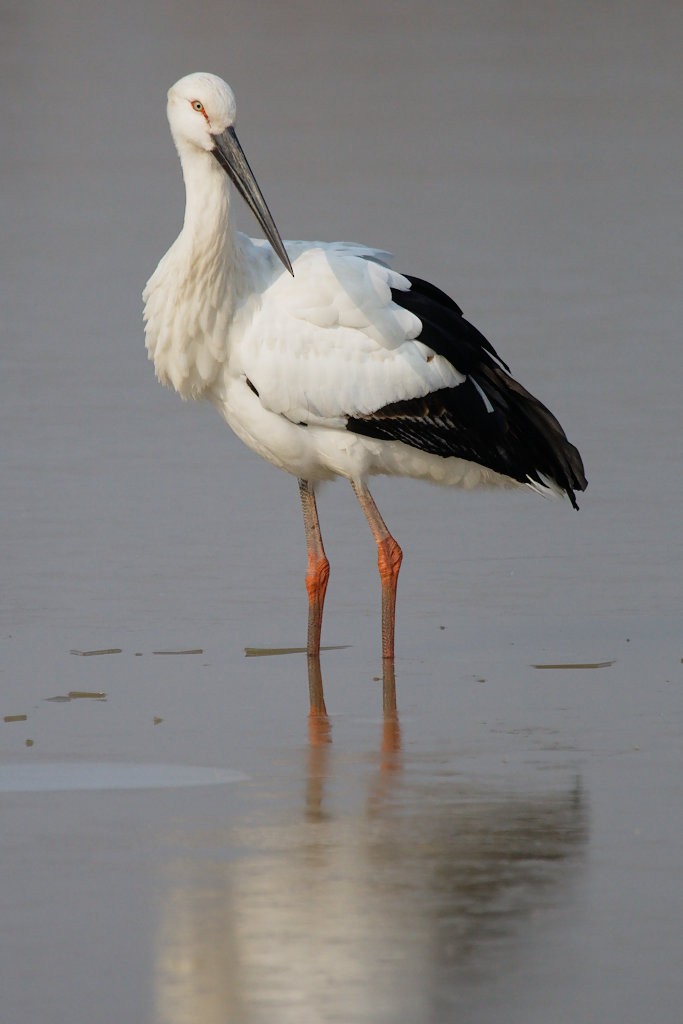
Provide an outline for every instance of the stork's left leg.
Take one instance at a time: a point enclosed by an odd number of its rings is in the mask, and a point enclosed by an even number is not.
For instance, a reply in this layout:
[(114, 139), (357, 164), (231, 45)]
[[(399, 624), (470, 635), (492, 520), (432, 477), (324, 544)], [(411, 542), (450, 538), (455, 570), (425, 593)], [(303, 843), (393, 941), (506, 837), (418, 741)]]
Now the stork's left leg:
[(360, 482), (351, 481), (354, 492), (367, 519), (377, 544), (379, 569), (382, 593), (382, 659), (394, 660), (395, 613), (397, 581), (402, 560), (402, 550), (389, 531), (366, 485)]
[(329, 563), (326, 557), (322, 541), (313, 484), (303, 479), (299, 479), (299, 487), (307, 546), (307, 567), (306, 584), (309, 602), (307, 644), (307, 654), (310, 659), (319, 657), (324, 600), (329, 576)]

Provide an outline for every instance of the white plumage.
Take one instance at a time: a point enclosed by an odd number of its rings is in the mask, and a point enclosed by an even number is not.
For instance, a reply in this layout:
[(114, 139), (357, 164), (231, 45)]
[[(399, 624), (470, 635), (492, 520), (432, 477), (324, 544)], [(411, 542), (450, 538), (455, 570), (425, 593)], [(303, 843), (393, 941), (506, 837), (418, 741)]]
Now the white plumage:
[[(234, 133), (235, 103), (230, 87), (214, 75), (194, 74), (181, 79), (168, 92), (168, 117), (186, 181), (186, 211), (182, 231), (151, 277), (144, 292), (147, 348), (160, 382), (172, 386), (184, 398), (205, 398), (213, 404), (241, 439), (262, 457), (299, 478), (309, 556), (309, 656), (317, 656), (328, 565), (322, 546), (314, 494), (315, 482), (340, 475), (350, 480), (377, 540), (383, 595), (383, 656), (393, 659), (393, 623), (396, 580), (402, 554), (379, 515), (364, 481), (373, 474), (407, 475), (461, 487), (525, 485), (543, 493), (569, 493), (586, 486), (579, 457), (550, 413), (511, 378), (492, 347), (463, 317), (455, 303), (432, 286), (393, 271), (384, 251), (347, 243), (283, 242)], [(229, 177), (257, 217), (268, 241), (251, 240), (232, 227)]]
[[(415, 315), (391, 302), (391, 287), (408, 291), (409, 281), (377, 260), (387, 255), (358, 245), (286, 242), (295, 275), (291, 278), (272, 257), (272, 251), (236, 232), (234, 253), (244, 269), (235, 283), (227, 273), (222, 250), (213, 250), (210, 257), (191, 239), (188, 224), (151, 279), (145, 291), (148, 349), (159, 379), (186, 398), (209, 398), (245, 443), (289, 472), (313, 480), (388, 471), (376, 462), (377, 445), (364, 437), (349, 455), (351, 438), (345, 427), (349, 415), (363, 415), (391, 402), (421, 397), (440, 388), (457, 386), (465, 379), (447, 360), (416, 340), (423, 326)], [(319, 433), (299, 429), (301, 424), (323, 427), (328, 435), (321, 449)], [(439, 465), (430, 473), (426, 463), (424, 475), (442, 479)], [(178, 273), (184, 262), (188, 271), (184, 281)], [(244, 385), (249, 379), (259, 394)]]

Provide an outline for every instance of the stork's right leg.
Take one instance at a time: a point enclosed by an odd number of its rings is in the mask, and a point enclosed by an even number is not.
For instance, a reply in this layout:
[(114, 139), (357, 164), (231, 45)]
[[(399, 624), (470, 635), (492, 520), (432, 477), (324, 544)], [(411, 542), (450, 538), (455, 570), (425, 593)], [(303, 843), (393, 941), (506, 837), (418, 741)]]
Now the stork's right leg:
[(378, 555), (378, 564), (381, 582), (382, 600), (382, 655), (385, 662), (394, 660), (395, 613), (397, 581), (402, 559), (402, 550), (389, 531), (365, 483), (351, 480), (351, 485), (370, 526), (377, 545)]
[(308, 594), (308, 616), (307, 653), (308, 657), (319, 657), (323, 609), (325, 596), (329, 575), (329, 565), (323, 546), (313, 485), (308, 481), (300, 479), (299, 486), (307, 548), (307, 565), (306, 586)]

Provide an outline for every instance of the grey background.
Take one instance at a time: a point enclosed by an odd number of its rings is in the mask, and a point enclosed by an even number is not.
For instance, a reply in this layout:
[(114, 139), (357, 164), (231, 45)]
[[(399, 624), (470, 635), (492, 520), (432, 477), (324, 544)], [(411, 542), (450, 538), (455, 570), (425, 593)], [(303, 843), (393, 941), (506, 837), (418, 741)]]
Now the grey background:
[[(388, 3), (60, 3), (2, 4), (0, 463), (0, 712), (0, 745), (0, 962), (3, 1022), (351, 1021), (679, 1022), (682, 997), (681, 643), (681, 109), (683, 13), (670, 3)], [(306, 665), (299, 655), (245, 659), (243, 649), (299, 646), (305, 638), (304, 546), (295, 482), (246, 452), (212, 411), (183, 403), (159, 387), (144, 354), (139, 291), (182, 224), (183, 185), (164, 116), (165, 91), (178, 77), (196, 69), (220, 73), (237, 91), (239, 135), (284, 237), (352, 239), (392, 250), (397, 268), (426, 277), (452, 293), (525, 384), (555, 411), (584, 456), (590, 484), (580, 512), (524, 494), (460, 494), (405, 481), (378, 481), (375, 496), (406, 554), (399, 590), (396, 654), (401, 736), (381, 726), (378, 598), (374, 545), (347, 486), (324, 489), (319, 503), (332, 570), (323, 643), (350, 645), (323, 658), (332, 743), (308, 733)], [(228, 785), (145, 787), (144, 768), (159, 764), (234, 770), (248, 777)], [(82, 768), (82, 784), (48, 793), (65, 763)], [(85, 790), (98, 762), (110, 765), (110, 790)], [(29, 792), (8, 792), (25, 766), (38, 766)], [(106, 699), (47, 700), (73, 692), (106, 693)], [(605, 664), (602, 668), (537, 669), (534, 664)], [(69, 651), (111, 648), (122, 653), (84, 658)], [(198, 650), (202, 654), (162, 657), (153, 651)]]

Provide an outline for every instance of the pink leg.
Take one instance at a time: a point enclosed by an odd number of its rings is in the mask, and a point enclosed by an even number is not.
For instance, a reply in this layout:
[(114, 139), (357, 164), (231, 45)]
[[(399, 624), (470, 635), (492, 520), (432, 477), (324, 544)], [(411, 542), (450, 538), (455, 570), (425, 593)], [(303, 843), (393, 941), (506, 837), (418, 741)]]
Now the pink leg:
[(394, 660), (395, 612), (397, 580), (402, 560), (402, 550), (389, 532), (367, 487), (364, 483), (352, 481), (352, 487), (369, 524), (376, 542), (378, 551), (378, 562), (382, 593), (382, 659)]
[(308, 614), (307, 653), (308, 657), (319, 657), (323, 609), (325, 596), (329, 575), (329, 563), (324, 552), (313, 485), (309, 482), (299, 479), (299, 486), (307, 547), (307, 567), (306, 584), (309, 605)]

